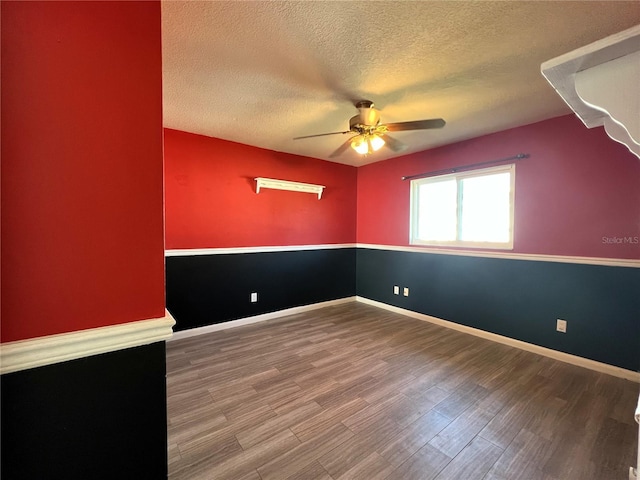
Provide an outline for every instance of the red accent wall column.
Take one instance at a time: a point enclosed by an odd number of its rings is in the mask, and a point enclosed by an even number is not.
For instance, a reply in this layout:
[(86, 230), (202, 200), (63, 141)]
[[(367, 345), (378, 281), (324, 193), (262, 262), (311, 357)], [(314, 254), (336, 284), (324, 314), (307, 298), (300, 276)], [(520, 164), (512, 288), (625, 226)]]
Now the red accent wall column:
[(2, 176), (1, 180), (2, 316), (2, 342), (25, 339), (164, 316), (163, 163), (162, 127), (161, 2), (52, 2), (1, 2), (1, 94)]

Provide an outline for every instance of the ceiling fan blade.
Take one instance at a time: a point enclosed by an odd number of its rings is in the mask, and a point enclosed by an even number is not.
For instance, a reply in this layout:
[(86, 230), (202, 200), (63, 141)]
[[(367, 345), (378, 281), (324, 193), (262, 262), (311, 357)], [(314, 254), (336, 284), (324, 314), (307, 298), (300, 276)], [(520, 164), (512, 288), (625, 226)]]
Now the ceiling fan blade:
[(335, 132), (319, 134), (310, 135), (306, 136), (294, 137), (293, 140), (294, 140), (317, 137), (326, 136), (330, 135), (343, 134), (352, 133), (349, 131), (344, 131), (340, 132)]
[(329, 155), (329, 158), (334, 158), (341, 155), (346, 151), (349, 149), (352, 138), (351, 138), (346, 141), (339, 147), (333, 152)]
[(387, 130), (391, 132), (400, 131), (412, 130), (429, 129), (435, 129), (444, 127), (446, 123), (443, 119), (439, 118), (437, 119), (431, 119), (412, 121), (386, 124)]
[(378, 135), (385, 141), (385, 146), (395, 152), (400, 152), (406, 150), (408, 146), (394, 138), (386, 134), (382, 134)]

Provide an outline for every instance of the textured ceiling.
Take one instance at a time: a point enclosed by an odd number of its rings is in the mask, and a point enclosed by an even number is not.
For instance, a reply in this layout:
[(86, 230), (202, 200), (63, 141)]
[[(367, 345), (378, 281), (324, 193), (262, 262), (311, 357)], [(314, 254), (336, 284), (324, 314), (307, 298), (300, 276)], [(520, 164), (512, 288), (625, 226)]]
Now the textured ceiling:
[[(162, 6), (163, 40), (164, 126), (272, 150), (325, 159), (349, 137), (338, 135), (296, 140), (292, 137), (348, 130), (348, 119), (357, 113), (353, 102), (363, 99), (372, 100), (381, 111), (382, 123), (442, 117), (448, 124), (440, 130), (394, 132), (393, 137), (409, 146), (402, 155), (569, 113), (568, 108), (540, 74), (540, 63), (640, 23), (640, 2), (548, 1), (426, 1), (393, 1), (280, 1), (258, 2), (228, 1), (197, 2), (165, 1)], [(399, 155), (385, 148), (364, 158), (350, 149), (334, 161), (358, 166)]]

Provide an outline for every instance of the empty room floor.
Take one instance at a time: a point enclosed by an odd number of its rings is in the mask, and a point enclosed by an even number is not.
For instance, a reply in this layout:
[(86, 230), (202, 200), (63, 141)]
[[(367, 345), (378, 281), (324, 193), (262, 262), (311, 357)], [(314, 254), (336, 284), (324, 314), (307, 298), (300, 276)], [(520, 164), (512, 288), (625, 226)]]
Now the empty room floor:
[(353, 302), (167, 343), (169, 478), (219, 480), (351, 479), (436, 480), (604, 480), (625, 479), (636, 458), (638, 426), (632, 419), (638, 397), (638, 384), (571, 365), (364, 304)]

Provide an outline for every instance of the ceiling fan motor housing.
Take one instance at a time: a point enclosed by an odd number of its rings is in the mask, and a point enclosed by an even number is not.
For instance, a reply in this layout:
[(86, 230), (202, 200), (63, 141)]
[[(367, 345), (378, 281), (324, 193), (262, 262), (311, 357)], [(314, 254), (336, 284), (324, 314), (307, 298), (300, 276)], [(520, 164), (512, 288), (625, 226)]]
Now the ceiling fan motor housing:
[(383, 126), (377, 125), (377, 121), (363, 120), (362, 115), (356, 115), (350, 119), (349, 124), (349, 131), (354, 133), (363, 134), (372, 134)]
[(356, 102), (356, 107), (359, 111), (359, 114), (350, 119), (350, 130), (362, 133), (363, 130), (368, 130), (363, 127), (371, 126), (376, 126), (380, 119), (380, 112), (374, 108), (373, 102), (366, 100)]

